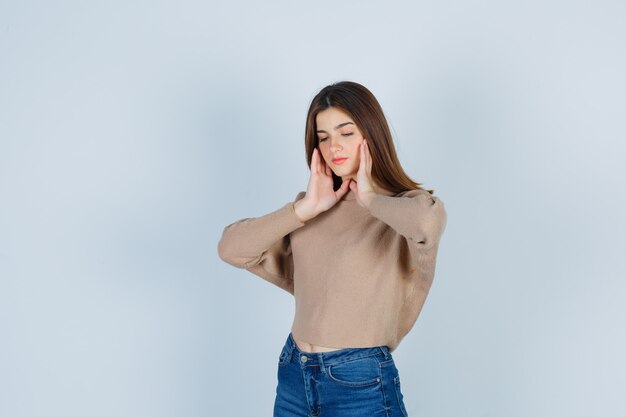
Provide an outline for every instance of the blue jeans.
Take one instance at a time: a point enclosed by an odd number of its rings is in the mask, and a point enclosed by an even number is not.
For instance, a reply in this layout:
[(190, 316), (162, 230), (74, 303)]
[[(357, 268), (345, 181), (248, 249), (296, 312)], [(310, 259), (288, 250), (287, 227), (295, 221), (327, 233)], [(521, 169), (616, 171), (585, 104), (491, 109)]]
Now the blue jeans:
[(399, 374), (391, 354), (386, 346), (362, 348), (346, 348), (329, 352), (313, 353), (301, 351), (296, 344), (290, 332), (279, 356), (277, 375), (278, 379), (273, 417), (407, 417), (400, 385)]

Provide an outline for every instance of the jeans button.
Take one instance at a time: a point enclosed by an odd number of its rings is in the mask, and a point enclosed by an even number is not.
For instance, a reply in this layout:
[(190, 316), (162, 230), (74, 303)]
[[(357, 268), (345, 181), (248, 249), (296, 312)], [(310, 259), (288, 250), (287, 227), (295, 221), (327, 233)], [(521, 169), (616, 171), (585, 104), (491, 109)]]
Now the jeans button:
[(308, 358), (307, 356), (303, 355), (302, 355), (300, 359), (303, 363), (307, 362)]

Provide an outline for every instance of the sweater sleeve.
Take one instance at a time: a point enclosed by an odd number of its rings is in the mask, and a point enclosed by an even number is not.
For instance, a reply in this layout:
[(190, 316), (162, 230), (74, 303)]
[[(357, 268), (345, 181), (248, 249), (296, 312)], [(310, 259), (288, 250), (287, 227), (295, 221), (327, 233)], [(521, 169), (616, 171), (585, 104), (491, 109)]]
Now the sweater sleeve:
[(218, 254), (222, 260), (238, 268), (245, 269), (276, 285), (292, 294), (294, 293), (293, 278), (293, 260), (289, 233), (305, 225), (296, 215), (294, 205), (298, 200), (304, 197), (305, 192), (299, 192), (294, 201), (288, 203), (279, 209), (265, 215), (254, 218), (245, 218), (234, 222), (226, 226), (218, 243)]
[(370, 201), (369, 210), (372, 215), (390, 226), (398, 233), (405, 237), (414, 249), (424, 251), (434, 247), (439, 241), (447, 224), (447, 215), (444, 204), (438, 197), (431, 195), (427, 190), (410, 190), (399, 196), (389, 196), (378, 194)]

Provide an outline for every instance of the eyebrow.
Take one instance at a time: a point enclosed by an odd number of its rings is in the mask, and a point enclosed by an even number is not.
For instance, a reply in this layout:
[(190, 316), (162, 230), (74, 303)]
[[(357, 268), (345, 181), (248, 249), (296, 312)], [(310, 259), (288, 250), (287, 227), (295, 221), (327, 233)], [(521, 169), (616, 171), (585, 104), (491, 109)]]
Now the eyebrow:
[[(344, 126), (349, 124), (353, 124), (354, 126), (354, 123), (350, 122), (344, 122), (334, 127), (333, 130), (336, 130)], [(324, 130), (317, 130), (317, 133), (328, 133)]]

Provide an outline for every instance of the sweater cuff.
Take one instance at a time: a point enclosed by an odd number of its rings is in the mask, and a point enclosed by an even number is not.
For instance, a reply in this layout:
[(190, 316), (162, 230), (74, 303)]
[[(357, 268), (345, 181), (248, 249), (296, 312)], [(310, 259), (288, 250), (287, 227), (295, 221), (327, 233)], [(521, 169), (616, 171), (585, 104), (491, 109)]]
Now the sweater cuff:
[(303, 226), (307, 223), (301, 221), (296, 214), (295, 209), (295, 201), (286, 204), (281, 211), (285, 211), (285, 220), (288, 224), (290, 229), (295, 229)]

